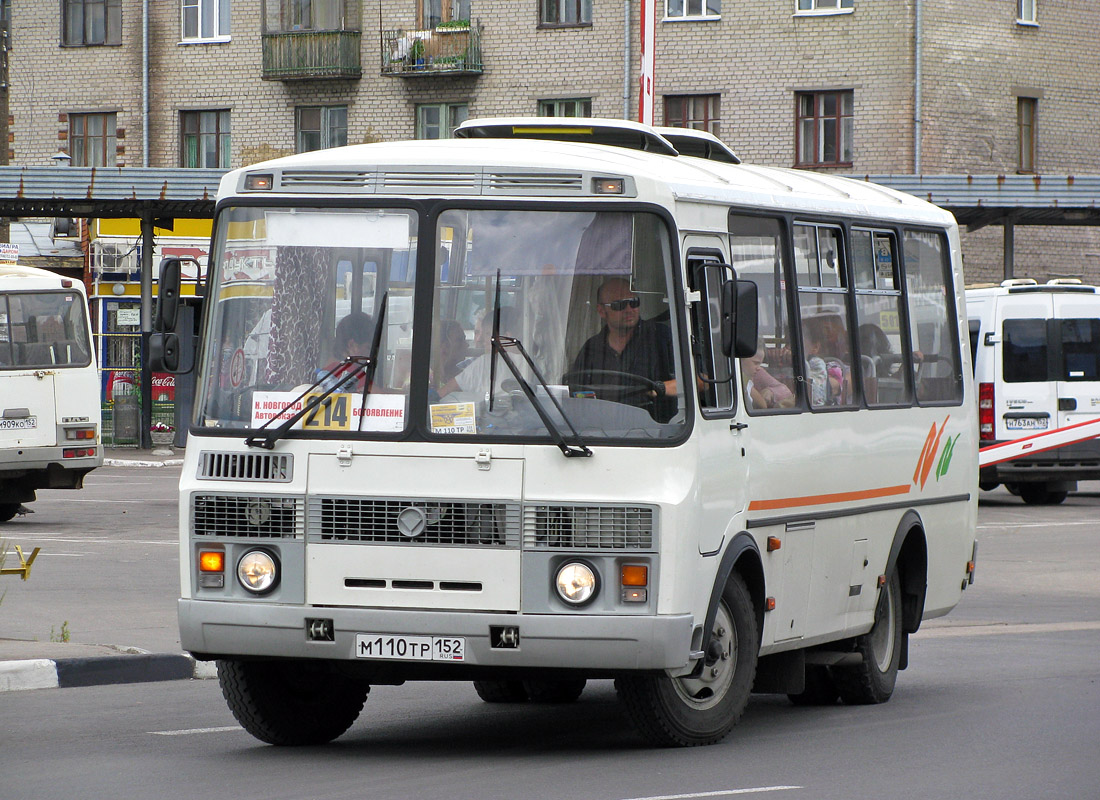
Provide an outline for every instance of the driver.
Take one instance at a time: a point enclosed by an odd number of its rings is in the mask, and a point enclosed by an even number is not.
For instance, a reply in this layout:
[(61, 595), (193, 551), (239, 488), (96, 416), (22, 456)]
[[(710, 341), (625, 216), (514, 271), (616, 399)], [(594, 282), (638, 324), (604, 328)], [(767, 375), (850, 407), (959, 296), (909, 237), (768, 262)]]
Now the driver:
[[(653, 417), (662, 422), (669, 420), (676, 412), (677, 383), (675, 379), (672, 339), (668, 326), (658, 322), (640, 320), (640, 299), (626, 279), (617, 277), (606, 280), (597, 291), (597, 313), (605, 324), (602, 330), (585, 342), (575, 358), (570, 383), (594, 388), (598, 397), (652, 409)], [(641, 380), (632, 380), (630, 376), (638, 376)]]

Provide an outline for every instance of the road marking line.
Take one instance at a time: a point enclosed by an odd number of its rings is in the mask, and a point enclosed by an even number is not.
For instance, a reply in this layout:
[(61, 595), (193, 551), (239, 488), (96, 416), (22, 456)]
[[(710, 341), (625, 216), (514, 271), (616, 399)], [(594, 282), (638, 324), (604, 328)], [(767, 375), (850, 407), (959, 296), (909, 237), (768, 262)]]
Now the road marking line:
[(769, 786), (738, 789), (730, 789), (705, 792), (631, 798), (626, 800), (690, 800), (696, 798), (723, 797), (730, 796), (782, 791), (803, 789), (803, 786)]
[(979, 524), (975, 527), (980, 530), (1006, 529), (1029, 528), (1048, 528), (1082, 526), (1097, 526), (1097, 521), (1091, 521), (1033, 522), (1011, 522)]
[(239, 726), (225, 726), (223, 727), (215, 727), (192, 729), (165, 731), (154, 731), (149, 733), (153, 735), (168, 736), (177, 736), (198, 734), (215, 733), (244, 730)]
[(1055, 633), (1100, 630), (1100, 621), (1086, 621), (1082, 622), (1046, 623), (991, 623), (980, 625), (966, 625), (923, 628), (913, 635), (919, 639), (970, 636)]

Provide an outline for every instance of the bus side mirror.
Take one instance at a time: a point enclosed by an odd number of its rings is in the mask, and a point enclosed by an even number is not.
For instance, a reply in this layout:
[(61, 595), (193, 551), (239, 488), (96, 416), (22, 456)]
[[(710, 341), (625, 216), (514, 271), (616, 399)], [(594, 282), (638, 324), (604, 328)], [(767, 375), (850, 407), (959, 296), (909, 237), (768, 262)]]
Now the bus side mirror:
[(157, 333), (166, 333), (175, 330), (178, 318), (182, 270), (181, 260), (177, 258), (163, 258), (159, 267), (158, 296), (153, 322), (153, 330)]
[(149, 342), (149, 357), (152, 370), (158, 372), (178, 373), (180, 369), (180, 355), (179, 336), (173, 332), (155, 332), (150, 335)]
[(758, 331), (757, 288), (754, 282), (737, 278), (734, 272), (734, 277), (724, 282), (721, 287), (721, 317), (720, 321), (722, 352), (726, 357), (749, 358), (756, 353)]

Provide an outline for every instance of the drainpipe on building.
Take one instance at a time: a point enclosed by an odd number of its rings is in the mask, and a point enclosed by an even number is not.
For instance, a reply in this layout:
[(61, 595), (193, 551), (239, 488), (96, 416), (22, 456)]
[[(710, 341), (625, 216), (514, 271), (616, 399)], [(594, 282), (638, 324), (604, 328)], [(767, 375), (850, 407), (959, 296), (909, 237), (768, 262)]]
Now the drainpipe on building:
[(914, 0), (915, 18), (914, 22), (915, 32), (914, 105), (914, 145), (913, 168), (914, 174), (918, 175), (922, 172), (921, 155), (922, 123), (922, 43), (922, 0)]
[(623, 100), (622, 117), (625, 121), (630, 119), (631, 58), (631, 0), (624, 0), (624, 69), (622, 102)]
[(149, 154), (150, 142), (149, 131), (150, 111), (149, 88), (149, 0), (143, 0), (142, 15), (142, 167), (149, 167)]

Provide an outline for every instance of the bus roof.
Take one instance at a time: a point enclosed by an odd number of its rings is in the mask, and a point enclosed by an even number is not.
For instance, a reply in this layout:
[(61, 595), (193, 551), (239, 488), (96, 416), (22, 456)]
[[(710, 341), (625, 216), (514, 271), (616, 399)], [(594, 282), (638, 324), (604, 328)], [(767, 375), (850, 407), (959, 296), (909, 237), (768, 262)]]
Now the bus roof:
[[(913, 196), (861, 180), (800, 170), (729, 163), (598, 143), (545, 139), (533, 148), (530, 139), (487, 137), (374, 143), (314, 151), (256, 164), (227, 173), (220, 186), (219, 200), (236, 195), (327, 196), (405, 196), (409, 195), (605, 199), (596, 189), (596, 177), (625, 177), (624, 197), (634, 197), (666, 203), (685, 202), (711, 203), (807, 213), (828, 212), (945, 226), (954, 225), (954, 218), (946, 211)], [(633, 131), (647, 126), (601, 119)], [(244, 179), (248, 176), (268, 176), (248, 186)], [(664, 139), (651, 128), (653, 137)]]

